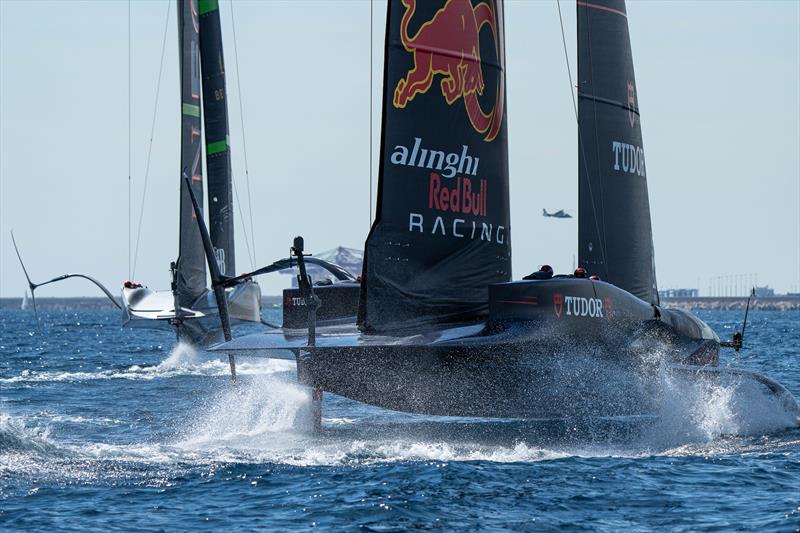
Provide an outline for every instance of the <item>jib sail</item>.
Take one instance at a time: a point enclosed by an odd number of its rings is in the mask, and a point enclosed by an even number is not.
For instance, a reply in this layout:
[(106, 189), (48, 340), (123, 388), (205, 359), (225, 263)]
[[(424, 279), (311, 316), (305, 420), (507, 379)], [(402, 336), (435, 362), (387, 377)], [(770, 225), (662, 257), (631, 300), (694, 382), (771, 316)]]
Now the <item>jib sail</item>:
[(206, 289), (206, 266), (202, 243), (197, 224), (194, 219), (192, 204), (183, 178), (184, 174), (191, 177), (192, 189), (199, 202), (203, 202), (203, 178), (202, 173), (200, 60), (199, 45), (197, 0), (177, 0), (178, 22), (181, 99), (182, 108), (180, 181), (181, 185), (179, 253), (177, 285), (178, 299), (181, 306), (190, 307)]
[(390, 0), (388, 12), (384, 77), (383, 115), (377, 213), (366, 246), (358, 324), (366, 331), (384, 331), (428, 324), (479, 319), (487, 314), (487, 287), (489, 283), (508, 281), (511, 277), (507, 137), (505, 101), (504, 42), (502, 1), (457, 0), (421, 2)]
[(579, 261), (587, 270), (651, 303), (657, 303), (657, 294), (649, 203), (646, 177), (647, 169), (641, 134), (641, 127), (626, 9), (624, 0), (577, 0), (578, 37), (579, 157)]
[(206, 147), (206, 166), (208, 187), (209, 221), (209, 231), (217, 260), (222, 274), (235, 275), (233, 199), (231, 165), (228, 135), (227, 97), (225, 83), (225, 74), (218, 0), (199, 0), (200, 41), (204, 116)]

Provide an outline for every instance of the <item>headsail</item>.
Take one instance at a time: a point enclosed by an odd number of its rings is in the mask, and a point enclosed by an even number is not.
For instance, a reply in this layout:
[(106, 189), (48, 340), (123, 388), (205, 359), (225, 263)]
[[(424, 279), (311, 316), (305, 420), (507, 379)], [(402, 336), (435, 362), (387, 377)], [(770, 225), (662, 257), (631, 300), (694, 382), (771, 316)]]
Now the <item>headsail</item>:
[(377, 213), (366, 246), (358, 324), (366, 331), (380, 331), (481, 318), (487, 314), (487, 285), (511, 279), (507, 140), (505, 94), (503, 10), (501, 1), (448, 0), (440, 1), (390, 0), (388, 12), (384, 77), (383, 115)]
[(232, 178), (229, 144), (228, 139), (229, 135), (225, 75), (218, 0), (199, 0), (200, 40), (204, 118), (206, 146), (206, 164), (209, 202), (209, 230), (217, 261), (222, 275), (235, 275), (235, 262)]
[(577, 0), (578, 40), (579, 154), (579, 263), (593, 273), (650, 303), (657, 303), (654, 256), (643, 144), (626, 9), (624, 0)]
[(206, 268), (202, 242), (194, 216), (191, 200), (183, 176), (190, 176), (194, 195), (202, 203), (203, 195), (202, 166), (200, 65), (199, 40), (199, 24), (197, 0), (178, 0), (178, 29), (180, 52), (180, 74), (182, 111), (181, 134), (181, 157), (180, 180), (181, 186), (179, 260), (177, 282), (178, 300), (181, 306), (189, 308), (206, 289)]

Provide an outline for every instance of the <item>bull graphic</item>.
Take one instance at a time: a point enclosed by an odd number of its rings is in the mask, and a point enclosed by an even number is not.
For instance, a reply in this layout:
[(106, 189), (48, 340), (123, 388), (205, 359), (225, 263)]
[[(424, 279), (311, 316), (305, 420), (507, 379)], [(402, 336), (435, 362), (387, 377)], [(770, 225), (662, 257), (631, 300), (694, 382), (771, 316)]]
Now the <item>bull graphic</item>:
[(480, 33), (482, 26), (489, 25), (493, 32), (500, 62), (503, 62), (497, 28), (497, 22), (494, 12), (487, 2), (482, 2), (473, 7), (470, 0), (448, 0), (443, 8), (439, 9), (431, 20), (424, 23), (412, 38), (408, 33), (408, 27), (416, 9), (416, 0), (401, 0), (406, 9), (400, 23), (400, 38), (405, 50), (413, 54), (414, 66), (397, 84), (393, 96), (393, 107), (404, 108), (419, 93), (426, 93), (431, 87), (437, 74), (441, 74), (440, 89), (449, 106), (463, 97), (468, 116), (474, 129), (480, 133), (486, 133), (485, 141), (491, 141), (496, 137), (502, 123), (502, 107), (504, 90), (502, 73), (498, 85), (498, 94), (494, 109), (488, 113), (482, 111), (477, 97), (483, 94), (485, 86), (481, 64), (480, 45)]

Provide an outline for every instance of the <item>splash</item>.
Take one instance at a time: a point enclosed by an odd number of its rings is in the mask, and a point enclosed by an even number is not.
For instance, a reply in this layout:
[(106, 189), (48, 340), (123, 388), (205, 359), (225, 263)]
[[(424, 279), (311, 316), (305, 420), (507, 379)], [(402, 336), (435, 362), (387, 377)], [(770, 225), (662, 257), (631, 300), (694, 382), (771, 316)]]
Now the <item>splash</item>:
[(735, 436), (744, 437), (773, 433), (799, 425), (797, 415), (787, 399), (777, 396), (762, 384), (746, 375), (729, 373), (722, 369), (718, 372), (703, 372), (660, 364), (654, 374), (650, 374), (653, 384), (651, 388), (657, 408), (654, 424), (643, 433), (641, 443), (661, 450), (695, 444), (708, 445), (717, 440)]
[[(19, 383), (52, 382), (77, 382), (97, 380), (123, 379), (130, 380), (147, 380), (171, 378), (185, 376), (202, 376), (213, 377), (230, 375), (228, 363), (215, 356), (211, 358), (206, 354), (198, 351), (188, 344), (178, 343), (163, 362), (153, 365), (134, 365), (113, 369), (98, 370), (93, 372), (77, 371), (53, 371), (23, 370), (19, 375), (0, 379), (0, 383), (10, 384)], [(293, 362), (278, 360), (252, 359), (242, 358), (237, 365), (237, 372), (241, 375), (270, 375), (294, 367)]]
[(198, 412), (185, 438), (177, 445), (184, 449), (257, 448), (265, 444), (273, 445), (278, 440), (292, 440), (293, 435), (310, 431), (310, 397), (308, 389), (295, 384), (263, 376), (253, 376), (248, 379), (240, 379), (234, 386), (230, 386), (208, 401)]

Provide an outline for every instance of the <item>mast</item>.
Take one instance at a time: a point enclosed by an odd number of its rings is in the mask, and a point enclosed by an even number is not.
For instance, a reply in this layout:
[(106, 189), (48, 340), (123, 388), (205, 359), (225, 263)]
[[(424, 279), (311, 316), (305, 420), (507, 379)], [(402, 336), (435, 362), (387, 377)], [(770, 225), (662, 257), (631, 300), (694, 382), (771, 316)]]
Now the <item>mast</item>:
[(218, 0), (199, 0), (199, 41), (202, 71), (202, 89), (204, 116), (206, 151), (206, 163), (209, 203), (209, 229), (215, 255), (222, 275), (235, 275), (235, 259), (232, 179), (229, 143), (228, 115), (225, 82), (225, 74)]
[(503, 13), (501, 1), (441, 0), (437, 1), (389, 0), (387, 20), (380, 161), (376, 217), (366, 243), (358, 326), (368, 332), (388, 331), (434, 324), (482, 319), (488, 314), (488, 284), (510, 280), (511, 264), (507, 137), (506, 132)]
[(206, 289), (206, 267), (201, 238), (194, 216), (192, 204), (183, 175), (189, 175), (193, 192), (199, 202), (203, 202), (203, 191), (201, 149), (200, 65), (197, 0), (177, 0), (181, 99), (182, 108), (181, 137), (180, 188), (179, 256), (177, 282), (177, 293), (179, 305), (189, 308)]
[(579, 264), (592, 273), (650, 303), (658, 303), (645, 159), (626, 9), (624, 0), (577, 0), (578, 42), (579, 160)]

